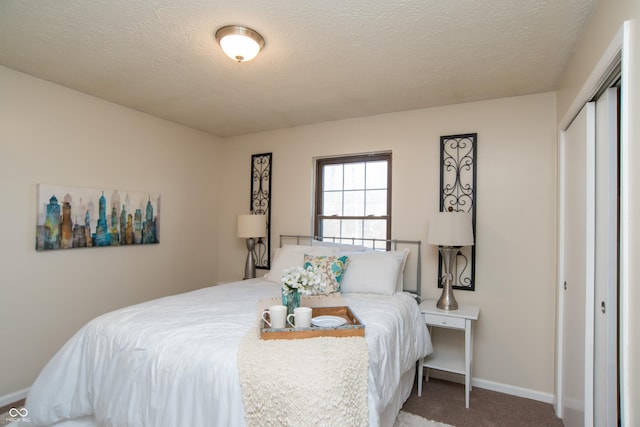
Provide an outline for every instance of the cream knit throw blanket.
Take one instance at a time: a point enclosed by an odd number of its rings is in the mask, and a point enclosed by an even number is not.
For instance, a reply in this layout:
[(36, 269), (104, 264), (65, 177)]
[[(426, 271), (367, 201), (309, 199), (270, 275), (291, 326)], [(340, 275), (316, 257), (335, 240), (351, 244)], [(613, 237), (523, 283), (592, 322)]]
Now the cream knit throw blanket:
[[(326, 337), (286, 340), (260, 340), (257, 325), (243, 337), (238, 350), (237, 359), (247, 426), (368, 426), (368, 368), (369, 358), (364, 337)], [(340, 296), (302, 298), (301, 306), (318, 307), (341, 306), (346, 305)], [(278, 299), (261, 299), (258, 309), (259, 315), (268, 305), (278, 304)]]

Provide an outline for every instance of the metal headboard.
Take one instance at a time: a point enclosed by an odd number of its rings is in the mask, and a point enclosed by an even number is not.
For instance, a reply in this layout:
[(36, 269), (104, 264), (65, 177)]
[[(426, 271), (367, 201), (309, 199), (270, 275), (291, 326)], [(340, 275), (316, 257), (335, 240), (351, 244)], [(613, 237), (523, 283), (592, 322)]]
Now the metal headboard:
[(360, 246), (364, 246), (372, 250), (383, 251), (409, 249), (409, 253), (404, 271), (404, 280), (403, 287), (405, 291), (414, 293), (421, 297), (421, 241), (392, 239), (391, 240), (370, 238), (353, 238), (317, 236), (293, 235), (280, 235), (279, 248), (285, 244), (306, 245), (313, 245), (313, 241), (319, 241), (333, 243), (343, 245)]

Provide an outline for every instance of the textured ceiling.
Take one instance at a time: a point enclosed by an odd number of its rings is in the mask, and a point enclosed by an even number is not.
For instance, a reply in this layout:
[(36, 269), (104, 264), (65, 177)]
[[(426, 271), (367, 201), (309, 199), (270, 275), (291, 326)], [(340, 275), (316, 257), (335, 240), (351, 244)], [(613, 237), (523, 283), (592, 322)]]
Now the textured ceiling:
[[(298, 0), (294, 1), (232, 0), (0, 0), (0, 64), (126, 106), (220, 136), (229, 136), (325, 121), (554, 90), (562, 68), (575, 45), (596, 0), (378, 0), (356, 1), (332, 0)], [(251, 27), (263, 35), (267, 45), (254, 61), (237, 64), (224, 55), (212, 36), (220, 26), (237, 23)]]

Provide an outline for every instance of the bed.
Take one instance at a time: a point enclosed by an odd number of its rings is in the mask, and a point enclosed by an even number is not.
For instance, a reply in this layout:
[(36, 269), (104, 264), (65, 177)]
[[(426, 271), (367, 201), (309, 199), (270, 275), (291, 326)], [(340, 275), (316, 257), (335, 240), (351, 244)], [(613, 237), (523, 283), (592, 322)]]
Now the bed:
[[(257, 327), (258, 306), (280, 298), (281, 286), (278, 279), (284, 269), (299, 264), (310, 257), (349, 256), (349, 261), (342, 277), (342, 291), (339, 295), (365, 326), (365, 338), (368, 365), (365, 369), (368, 418), (364, 422), (371, 426), (391, 426), (414, 384), (416, 361), (432, 352), (431, 342), (416, 301), (420, 288), (420, 243), (408, 241), (383, 241), (382, 248), (372, 241), (362, 245), (348, 245), (295, 236), (283, 236), (270, 271), (263, 277), (213, 286), (186, 293), (153, 300), (107, 313), (87, 323), (71, 338), (47, 364), (30, 389), (25, 406), (29, 412), (29, 426), (48, 425), (59, 427), (106, 426), (229, 426), (260, 425), (261, 421), (246, 422), (242, 376), (238, 363), (240, 347)], [(278, 423), (284, 425), (302, 425), (284, 413)], [(313, 381), (300, 381), (313, 392)], [(297, 370), (304, 373), (304, 362)], [(278, 340), (283, 347), (288, 340)]]

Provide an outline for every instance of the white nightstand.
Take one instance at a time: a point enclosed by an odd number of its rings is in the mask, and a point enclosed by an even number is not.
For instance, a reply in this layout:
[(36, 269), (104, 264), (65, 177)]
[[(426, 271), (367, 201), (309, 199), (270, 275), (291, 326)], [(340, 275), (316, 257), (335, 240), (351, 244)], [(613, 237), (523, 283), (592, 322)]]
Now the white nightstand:
[(471, 365), (473, 357), (473, 333), (472, 329), (473, 321), (477, 320), (480, 310), (478, 306), (459, 304), (458, 310), (449, 311), (438, 309), (435, 300), (426, 300), (419, 305), (425, 322), (431, 332), (433, 327), (456, 329), (465, 331), (464, 349), (439, 346), (434, 345), (434, 352), (420, 361), (418, 376), (418, 397), (422, 392), (423, 370), (427, 367), (427, 380), (429, 368), (465, 375), (465, 398), (466, 408), (469, 408), (469, 392), (471, 388)]

